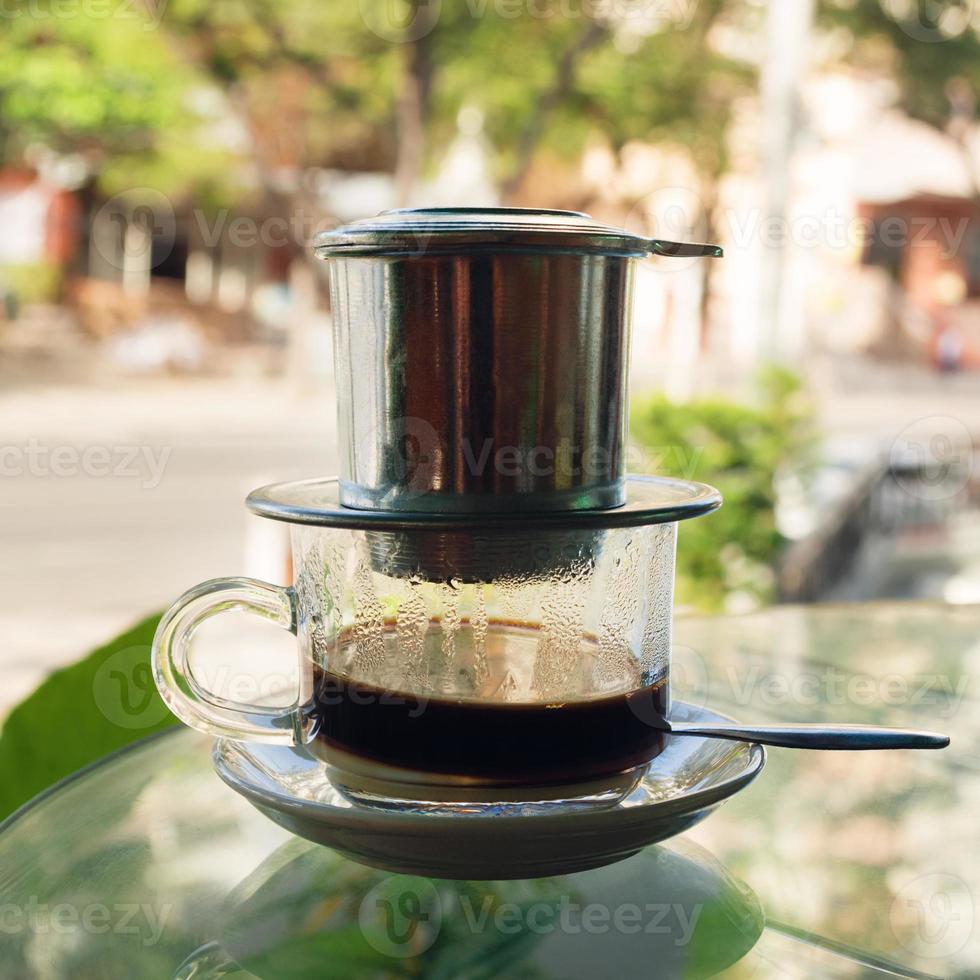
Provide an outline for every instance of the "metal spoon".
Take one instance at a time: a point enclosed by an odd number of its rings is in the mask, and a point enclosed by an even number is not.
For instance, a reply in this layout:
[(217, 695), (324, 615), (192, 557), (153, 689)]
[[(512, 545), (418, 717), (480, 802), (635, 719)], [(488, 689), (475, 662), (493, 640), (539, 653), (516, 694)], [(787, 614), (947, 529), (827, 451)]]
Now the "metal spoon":
[(936, 749), (942, 749), (949, 745), (949, 736), (935, 732), (856, 725), (793, 724), (789, 725), (735, 725), (723, 723), (666, 722), (666, 731), (673, 735), (684, 735), (752, 742), (779, 747), (824, 750)]

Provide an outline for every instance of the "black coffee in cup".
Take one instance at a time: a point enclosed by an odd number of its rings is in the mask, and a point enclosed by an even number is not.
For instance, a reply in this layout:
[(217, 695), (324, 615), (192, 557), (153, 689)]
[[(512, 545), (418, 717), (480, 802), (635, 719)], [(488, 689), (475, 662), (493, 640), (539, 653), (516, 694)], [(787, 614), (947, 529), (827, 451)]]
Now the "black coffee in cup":
[[(316, 738), (311, 748), (329, 762), (336, 751), (412, 773), (429, 773), (477, 783), (542, 785), (580, 781), (631, 769), (652, 759), (663, 747), (668, 698), (666, 682), (636, 687), (635, 678), (610, 676), (603, 668), (599, 645), (593, 642), (568, 659), (559, 697), (549, 698), (533, 688), (535, 657), (541, 658), (539, 630), (524, 625), (490, 622), (478, 659), (463, 630), (454, 639), (453, 663), (446, 664), (438, 624), (433, 624), (415, 667), (414, 681), (378, 683), (352, 679), (342, 668), (364, 654), (355, 641), (339, 642), (335, 670), (314, 667)], [(397, 637), (393, 629), (386, 631), (386, 647), (397, 657)]]

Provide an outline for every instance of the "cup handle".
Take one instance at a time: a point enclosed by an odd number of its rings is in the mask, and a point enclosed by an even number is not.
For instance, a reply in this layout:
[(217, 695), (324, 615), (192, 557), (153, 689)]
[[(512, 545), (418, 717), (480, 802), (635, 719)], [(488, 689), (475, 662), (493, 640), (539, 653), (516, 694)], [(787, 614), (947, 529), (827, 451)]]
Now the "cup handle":
[(224, 698), (205, 689), (194, 676), (189, 659), (191, 640), (197, 627), (212, 616), (228, 610), (243, 610), (273, 621), (295, 634), (297, 629), (296, 595), (293, 589), (243, 577), (211, 579), (187, 591), (165, 613), (155, 633), (152, 648), (152, 664), (155, 683), (170, 710), (187, 725), (206, 733), (231, 739), (281, 743), (296, 745), (309, 741), (311, 732), (301, 690), (293, 704), (285, 708), (254, 705)]

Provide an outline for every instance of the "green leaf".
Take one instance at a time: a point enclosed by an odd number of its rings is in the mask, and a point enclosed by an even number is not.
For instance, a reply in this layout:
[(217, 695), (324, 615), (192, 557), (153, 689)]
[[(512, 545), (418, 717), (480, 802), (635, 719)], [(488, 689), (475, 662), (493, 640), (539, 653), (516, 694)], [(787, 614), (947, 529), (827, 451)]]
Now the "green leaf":
[(150, 647), (159, 616), (155, 614), (74, 664), (50, 675), (37, 690), (11, 712), (0, 733), (0, 770), (5, 774), (0, 784), (0, 819), (58, 780), (113, 751), (179, 723), (164, 704), (153, 683), (150, 662)]

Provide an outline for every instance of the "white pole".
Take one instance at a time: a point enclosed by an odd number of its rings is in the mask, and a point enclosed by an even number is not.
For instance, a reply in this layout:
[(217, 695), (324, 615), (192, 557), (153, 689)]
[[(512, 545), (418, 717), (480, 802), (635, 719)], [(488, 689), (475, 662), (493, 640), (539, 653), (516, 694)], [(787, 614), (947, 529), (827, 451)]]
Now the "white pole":
[[(805, 69), (814, 10), (814, 0), (769, 0), (767, 7), (766, 36), (766, 56), (761, 77), (761, 96), (763, 120), (763, 176), (765, 184), (764, 238), (769, 239), (768, 230), (782, 228), (786, 222), (790, 192), (790, 170), (793, 147), (799, 127), (799, 88)], [(762, 247), (758, 357), (767, 360), (784, 358), (793, 353), (791, 340), (780, 327), (786, 245), (764, 243)]]

